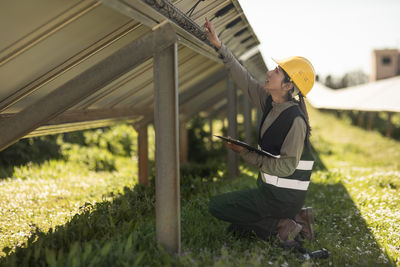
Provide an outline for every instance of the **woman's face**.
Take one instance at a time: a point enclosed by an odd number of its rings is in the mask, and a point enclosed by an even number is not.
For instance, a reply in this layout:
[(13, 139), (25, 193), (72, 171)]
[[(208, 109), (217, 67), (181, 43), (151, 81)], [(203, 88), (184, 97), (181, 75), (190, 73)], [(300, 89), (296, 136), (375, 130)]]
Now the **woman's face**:
[(266, 79), (264, 85), (264, 89), (265, 89), (270, 93), (276, 91), (282, 91), (283, 88), (282, 87), (284, 84), (282, 82), (284, 78), (284, 75), (282, 70), (278, 65), (275, 69), (268, 71), (266, 75)]

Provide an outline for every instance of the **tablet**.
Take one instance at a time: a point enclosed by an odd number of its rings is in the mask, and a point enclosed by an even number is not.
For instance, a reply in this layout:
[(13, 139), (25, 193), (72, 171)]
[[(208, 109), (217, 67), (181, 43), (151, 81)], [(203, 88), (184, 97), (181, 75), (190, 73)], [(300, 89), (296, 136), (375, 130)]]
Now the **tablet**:
[(214, 136), (219, 138), (223, 140), (224, 141), (232, 143), (243, 147), (251, 151), (257, 152), (258, 154), (266, 156), (275, 158), (279, 158), (279, 156), (271, 154), (271, 153), (265, 151), (251, 146), (244, 142), (234, 139), (226, 137), (215, 135)]

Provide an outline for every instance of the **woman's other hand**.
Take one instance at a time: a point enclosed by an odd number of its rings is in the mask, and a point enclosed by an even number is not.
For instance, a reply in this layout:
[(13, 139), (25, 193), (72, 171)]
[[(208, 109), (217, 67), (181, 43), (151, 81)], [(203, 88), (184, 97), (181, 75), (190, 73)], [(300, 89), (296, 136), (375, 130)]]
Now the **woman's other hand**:
[(208, 39), (212, 45), (216, 47), (218, 49), (220, 49), (222, 44), (218, 37), (218, 36), (215, 31), (214, 27), (210, 21), (209, 22), (207, 18), (205, 18), (206, 21), (204, 27), (205, 27), (205, 31)]
[(235, 152), (240, 153), (244, 148), (241, 146), (228, 142), (226, 143), (226, 147), (234, 151)]

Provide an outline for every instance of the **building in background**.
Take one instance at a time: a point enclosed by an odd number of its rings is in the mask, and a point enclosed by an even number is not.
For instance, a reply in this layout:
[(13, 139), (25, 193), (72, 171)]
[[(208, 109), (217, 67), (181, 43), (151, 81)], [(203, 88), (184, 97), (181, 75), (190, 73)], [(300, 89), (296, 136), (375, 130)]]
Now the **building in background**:
[(398, 49), (385, 49), (381, 50), (373, 50), (372, 55), (370, 81), (375, 81), (400, 75), (400, 54)]

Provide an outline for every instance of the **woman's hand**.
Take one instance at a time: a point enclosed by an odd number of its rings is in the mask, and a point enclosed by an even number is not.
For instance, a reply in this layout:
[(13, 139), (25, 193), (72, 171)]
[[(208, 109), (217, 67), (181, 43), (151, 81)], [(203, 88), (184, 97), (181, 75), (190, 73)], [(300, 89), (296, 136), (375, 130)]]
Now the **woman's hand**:
[(234, 151), (235, 152), (240, 153), (244, 148), (241, 146), (228, 142), (226, 144), (227, 148), (228, 148)]
[(220, 49), (222, 44), (218, 37), (218, 36), (215, 31), (214, 27), (210, 21), (209, 22), (207, 18), (205, 18), (206, 21), (204, 27), (205, 27), (205, 31), (208, 39), (212, 45), (216, 47), (218, 49)]

